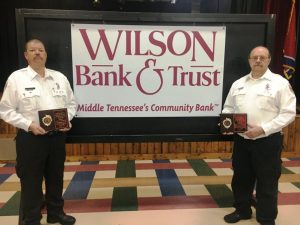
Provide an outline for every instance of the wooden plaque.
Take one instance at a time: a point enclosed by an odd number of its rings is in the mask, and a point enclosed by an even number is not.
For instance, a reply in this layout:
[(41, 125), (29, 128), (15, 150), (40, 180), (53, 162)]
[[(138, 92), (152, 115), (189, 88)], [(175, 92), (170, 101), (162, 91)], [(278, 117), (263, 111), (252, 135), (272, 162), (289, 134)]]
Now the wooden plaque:
[(40, 126), (47, 131), (64, 129), (65, 128), (69, 128), (69, 122), (67, 108), (60, 108), (62, 109), (58, 109), (44, 110), (38, 111), (39, 117)]
[(220, 131), (222, 134), (227, 133), (241, 133), (247, 131), (247, 114), (245, 113), (222, 113), (224, 114), (220, 114)]

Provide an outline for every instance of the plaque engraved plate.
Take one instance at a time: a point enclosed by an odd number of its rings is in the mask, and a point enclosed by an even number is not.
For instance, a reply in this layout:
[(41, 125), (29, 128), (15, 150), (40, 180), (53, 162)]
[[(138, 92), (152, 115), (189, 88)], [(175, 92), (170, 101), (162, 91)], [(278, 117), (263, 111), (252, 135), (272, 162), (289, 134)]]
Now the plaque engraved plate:
[(47, 131), (58, 130), (66, 128), (69, 128), (69, 122), (67, 108), (60, 108), (62, 109), (58, 109), (44, 110), (38, 111), (39, 117), (40, 126)]
[(227, 133), (241, 133), (247, 131), (247, 114), (245, 113), (222, 113), (224, 114), (220, 114), (220, 131), (222, 134)]

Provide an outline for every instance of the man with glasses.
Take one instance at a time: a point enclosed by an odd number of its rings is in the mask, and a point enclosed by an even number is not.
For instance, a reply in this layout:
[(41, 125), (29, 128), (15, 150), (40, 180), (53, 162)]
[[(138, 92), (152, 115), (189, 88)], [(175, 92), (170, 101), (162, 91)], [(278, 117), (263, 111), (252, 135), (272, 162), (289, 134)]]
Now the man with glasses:
[(252, 215), (251, 205), (253, 201), (253, 190), (256, 189), (256, 219), (262, 225), (275, 225), (275, 221), (278, 211), (277, 205), (278, 181), (281, 174), (281, 153), (283, 145), (283, 137), (281, 133), (282, 128), (286, 126), (294, 120), (296, 113), (296, 98), (292, 89), (288, 81), (280, 75), (272, 73), (268, 68), (271, 58), (269, 51), (266, 47), (258, 46), (251, 51), (248, 60), (251, 70), (249, 74), (239, 79), (233, 83), (226, 99), (222, 113), (247, 113), (247, 132), (234, 134), (234, 144), (232, 157), (233, 177), (231, 182), (234, 199), (234, 205), (235, 211), (225, 216), (224, 219), (227, 223), (235, 223), (244, 219), (250, 219)]

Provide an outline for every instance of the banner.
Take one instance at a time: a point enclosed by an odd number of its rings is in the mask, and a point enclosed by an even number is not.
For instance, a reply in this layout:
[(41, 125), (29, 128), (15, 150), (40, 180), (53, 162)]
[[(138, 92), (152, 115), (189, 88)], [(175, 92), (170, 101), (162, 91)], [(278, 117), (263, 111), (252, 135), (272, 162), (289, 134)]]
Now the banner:
[(296, 58), (296, 17), (295, 12), (296, 14), (295, 7), (295, 0), (291, 0), (291, 7), (289, 19), (286, 36), (285, 39), (283, 52), (284, 56), (283, 61), (283, 73), (285, 77), (289, 80), (294, 76), (296, 64), (295, 60)]
[(226, 29), (224, 26), (216, 27), (204, 26), (200, 27), (194, 26), (163, 26), (129, 25), (79, 24), (71, 24), (73, 72), (73, 84), (75, 96), (78, 103), (77, 112), (77, 117), (164, 117), (219, 116), (222, 106), (222, 97), (224, 70), (224, 62)]

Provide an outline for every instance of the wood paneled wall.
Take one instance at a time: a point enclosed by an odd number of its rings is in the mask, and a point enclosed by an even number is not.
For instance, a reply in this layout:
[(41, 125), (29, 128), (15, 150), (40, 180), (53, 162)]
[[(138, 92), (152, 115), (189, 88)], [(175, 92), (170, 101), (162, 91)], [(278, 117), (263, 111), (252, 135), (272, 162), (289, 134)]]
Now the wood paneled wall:
[[(233, 145), (231, 141), (212, 141), (208, 142), (152, 142), (130, 143), (71, 143), (66, 144), (67, 159), (68, 161), (101, 160), (136, 159), (158, 159), (202, 158), (229, 158), (231, 155), (232, 147)], [(300, 114), (296, 119), (296, 120), (283, 130), (284, 134), (284, 142), (283, 157), (300, 157)], [(14, 137), (16, 133), (16, 129), (1, 120), (0, 123), (0, 137)]]

